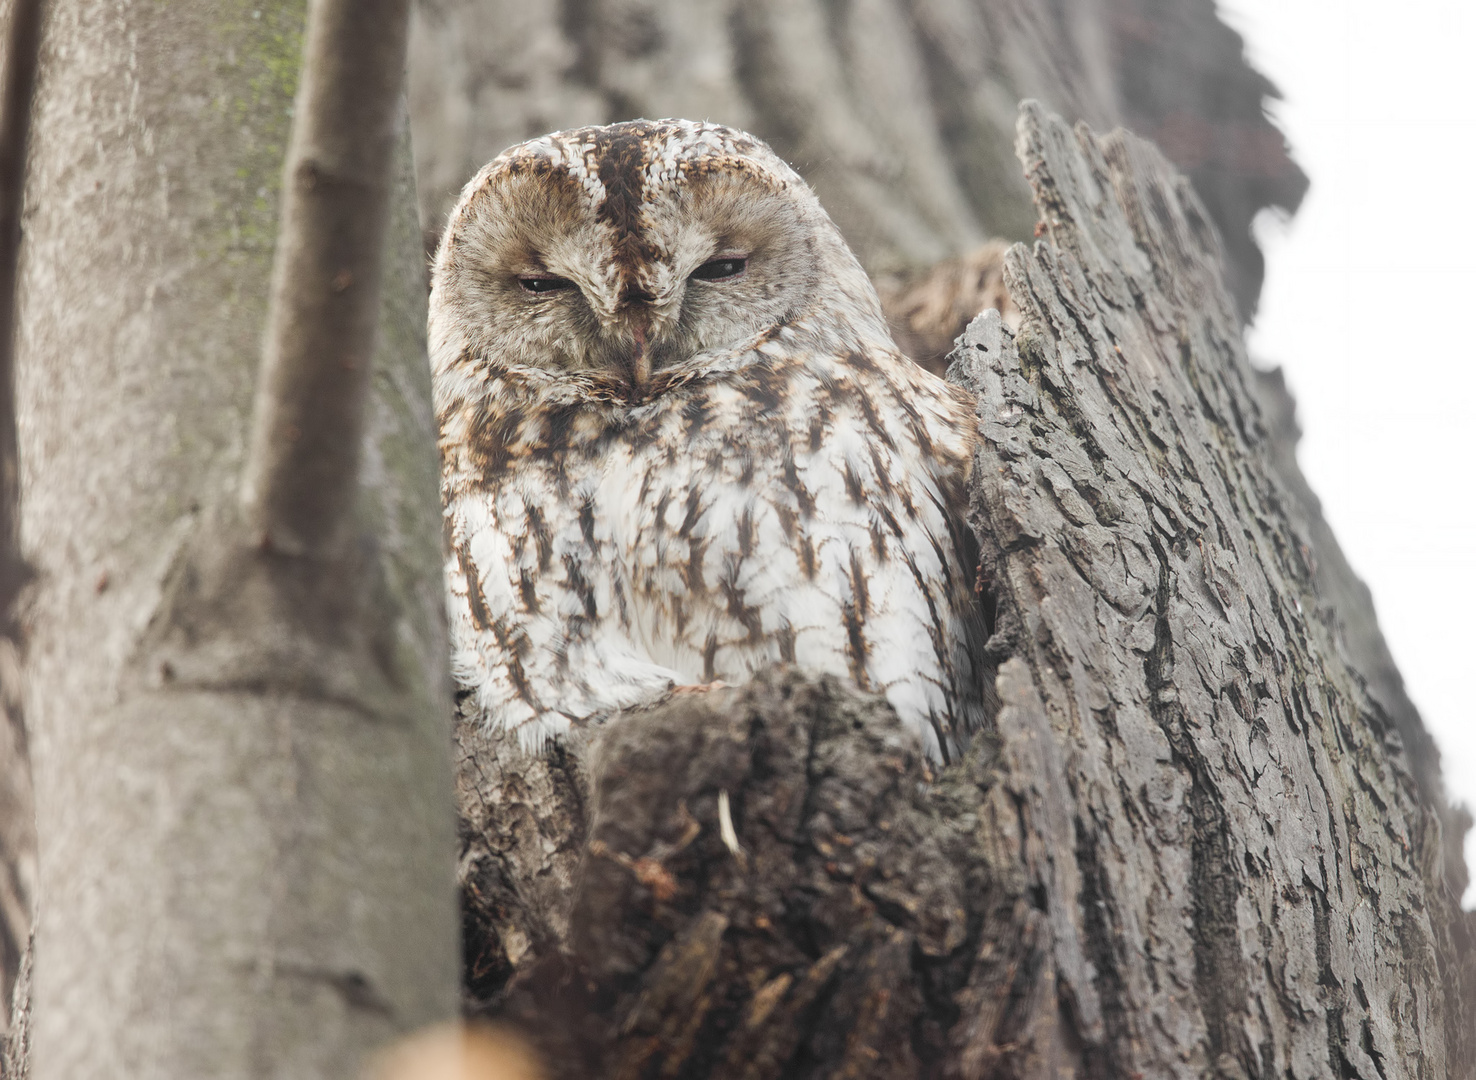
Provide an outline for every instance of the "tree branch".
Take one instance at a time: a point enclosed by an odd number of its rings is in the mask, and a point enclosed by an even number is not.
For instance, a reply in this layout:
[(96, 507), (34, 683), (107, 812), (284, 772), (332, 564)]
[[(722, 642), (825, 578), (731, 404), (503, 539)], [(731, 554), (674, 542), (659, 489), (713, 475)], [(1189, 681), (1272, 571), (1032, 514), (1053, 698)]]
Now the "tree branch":
[(284, 175), (280, 223), (270, 309), (242, 494), (249, 528), (259, 545), (288, 554), (329, 554), (344, 535), (357, 484), (364, 401), (368, 385), (379, 299), (381, 249), (387, 221), (397, 105), (403, 76), (409, 0), (314, 0), (310, 7), (301, 86)]
[[(8, 1015), (12, 992), (28, 952), (33, 916), (33, 889), (36, 849), (33, 793), (17, 657), (21, 646), (14, 613), (15, 600), (33, 573), (19, 546), (19, 468), (14, 359), (18, 269), (30, 126), (42, 21), (42, 0), (12, 0), (4, 41), (3, 73), (0, 85), (0, 633), (10, 640), (0, 641), (0, 795), (0, 1006)], [(7, 1023), (8, 1043), (23, 1044), (25, 1037)]]
[(10, 607), (29, 573), (19, 551), (18, 527), (19, 478), (14, 375), (14, 335), (17, 275), (31, 110), (40, 40), (42, 0), (13, 0), (4, 42), (3, 85), (0, 89), (0, 616), (8, 626)]

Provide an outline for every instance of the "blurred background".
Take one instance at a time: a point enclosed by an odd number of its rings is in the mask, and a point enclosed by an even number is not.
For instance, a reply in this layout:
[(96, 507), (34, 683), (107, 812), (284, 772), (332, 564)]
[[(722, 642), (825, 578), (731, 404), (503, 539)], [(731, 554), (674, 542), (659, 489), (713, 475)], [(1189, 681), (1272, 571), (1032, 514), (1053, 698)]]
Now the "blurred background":
[[(1190, 179), (1223, 238), (1226, 284), (1245, 319), (1276, 461), (1316, 555), (1318, 591), (1337, 616), (1339, 642), (1403, 737), (1421, 788), (1438, 801), (1437, 754), (1420, 714), (1444, 751), (1444, 788), (1453, 799), (1476, 806), (1476, 742), (1467, 690), (1468, 611), (1476, 607), (1476, 547), (1466, 400), (1474, 386), (1472, 334), (1457, 320), (1476, 282), (1476, 207), (1460, 195), (1470, 174), (1476, 107), (1471, 71), (1476, 25), (1468, 0), (1413, 0), (1396, 8), (1368, 0), (970, 0), (582, 0), (529, 5), (519, 0), (419, 0), (411, 42), (411, 101), (425, 242), (430, 250), (462, 183), (504, 147), (550, 130), (641, 116), (710, 119), (749, 129), (768, 141), (809, 180), (877, 282), (902, 348), (935, 369), (966, 319), (986, 305), (1010, 309), (998, 272), (1008, 242), (1031, 240), (1035, 214), (1013, 150), (1016, 102), (1030, 96), (1101, 131), (1120, 125), (1153, 139)], [(1459, 835), (1468, 818), (1446, 814), (1447, 838)], [(1476, 837), (1467, 837), (1467, 860), (1476, 865)]]

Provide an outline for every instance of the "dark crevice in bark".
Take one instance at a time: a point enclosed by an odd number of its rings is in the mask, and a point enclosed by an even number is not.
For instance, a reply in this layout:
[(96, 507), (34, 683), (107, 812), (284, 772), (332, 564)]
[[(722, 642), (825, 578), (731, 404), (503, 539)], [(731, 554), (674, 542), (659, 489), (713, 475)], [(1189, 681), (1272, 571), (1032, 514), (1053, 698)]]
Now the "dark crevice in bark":
[(1210, 1060), (1228, 1053), (1243, 1061), (1249, 1051), (1235, 1035), (1249, 993), (1238, 950), (1236, 906), (1239, 892), (1230, 844), (1232, 832), (1200, 752), (1185, 734), (1186, 719), (1176, 689), (1174, 645), (1169, 609), (1175, 595), (1169, 553), (1155, 536), (1152, 543), (1159, 560), (1159, 581), (1155, 602), (1155, 642), (1144, 664), (1152, 714), (1172, 747), (1175, 765), (1189, 778), (1188, 811), (1192, 824), (1190, 886), (1195, 967), (1194, 993), (1205, 1022)]
[(26, 939), (10, 1000), (6, 1003), (10, 1018), (10, 1025), (0, 1046), (0, 1077), (4, 1080), (26, 1080), (30, 1074), (31, 1040), (31, 987), (34, 959), (34, 932)]
[(931, 106), (951, 174), (980, 213), (981, 223), (991, 235), (1014, 241), (1027, 239), (1035, 219), (1023, 199), (1017, 207), (1000, 198), (1000, 192), (1019, 187), (1018, 167), (1007, 139), (1002, 138), (997, 125), (976, 105), (967, 79), (951, 61), (942, 42), (925, 22), (916, 21), (916, 37)]
[[(1094, 985), (1100, 996), (1107, 1037), (1100, 1047), (1082, 1053), (1088, 1076), (1094, 1080), (1111, 1080), (1123, 1074), (1123, 1063), (1114, 1049), (1131, 1036), (1130, 1005), (1117, 960), (1116, 949), (1132, 946), (1123, 939), (1120, 927), (1111, 924), (1110, 914), (1116, 908), (1109, 884), (1102, 871), (1094, 837), (1089, 826), (1078, 817), (1075, 822), (1076, 845), (1074, 854), (1082, 872), (1082, 888), (1080, 896), (1071, 899), (1082, 913), (1088, 954), (1095, 968)], [(1062, 995), (1062, 1008), (1069, 1021), (1069, 1030), (1079, 1031), (1086, 1027), (1069, 995)]]
[(728, 19), (728, 26), (734, 42), (734, 73), (753, 105), (763, 116), (764, 138), (779, 156), (803, 173), (809, 168), (804, 142), (804, 119), (785, 92), (784, 77), (774, 57), (772, 17), (763, 5), (739, 3), (733, 6)]
[(567, 69), (569, 78), (589, 87), (599, 86), (600, 64), (600, 50), (598, 46), (598, 24), (596, 18), (596, 6), (593, 0), (558, 0), (558, 22), (565, 36), (575, 47), (575, 54)]

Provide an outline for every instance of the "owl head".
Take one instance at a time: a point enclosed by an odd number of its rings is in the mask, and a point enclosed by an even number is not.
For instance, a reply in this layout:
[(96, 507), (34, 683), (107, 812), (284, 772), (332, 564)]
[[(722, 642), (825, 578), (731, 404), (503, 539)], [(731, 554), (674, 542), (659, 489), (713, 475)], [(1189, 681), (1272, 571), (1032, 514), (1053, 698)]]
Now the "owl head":
[[(807, 185), (761, 141), (735, 129), (680, 120), (636, 121), (551, 134), (509, 149), (481, 170), (464, 190), (445, 231), (434, 265), (430, 311), (430, 342), (440, 408), (466, 396), (491, 375), (513, 372), (540, 380), (569, 381), (637, 401), (657, 391), (674, 370), (721, 362), (785, 327), (824, 322), (843, 338), (890, 343), (875, 292), (855, 258)], [(847, 341), (829, 341), (829, 349), (846, 348)]]

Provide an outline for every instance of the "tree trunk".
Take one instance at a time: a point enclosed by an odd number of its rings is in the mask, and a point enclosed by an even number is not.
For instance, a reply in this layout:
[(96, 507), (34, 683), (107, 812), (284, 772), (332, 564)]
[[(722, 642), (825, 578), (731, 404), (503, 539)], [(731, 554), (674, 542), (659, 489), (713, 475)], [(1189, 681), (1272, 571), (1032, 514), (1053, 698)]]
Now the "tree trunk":
[(1225, 241), (1227, 282), (1246, 315), (1254, 310), (1263, 264), (1251, 232), (1252, 219), (1266, 205), (1295, 210), (1308, 183), (1263, 110), (1263, 97), (1276, 91), (1243, 58), (1241, 39), (1218, 19), (1213, 0), (576, 0), (531, 5), (515, 0), (419, 0), (411, 47), (411, 94), (424, 223), (432, 246), (462, 185), (484, 162), (510, 145), (555, 129), (644, 117), (708, 119), (748, 130), (767, 141), (808, 180), (871, 275), (909, 275), (949, 255), (964, 254), (991, 236), (1026, 241), (1036, 220), (1012, 154), (1016, 103), (1028, 96), (1103, 130), (1120, 124), (1155, 138), (1191, 177)]
[(1023, 314), (1016, 363), (986, 357), (976, 386), (996, 409), (975, 506), (1003, 552), (999, 587), (1020, 619), (1014, 651), (1032, 677), (1007, 703), (999, 725), (1007, 748), (1012, 718), (1058, 745), (1059, 775), (1071, 793), (1068, 816), (1054, 811), (1047, 783), (1021, 787), (1028, 825), (1051, 858), (1029, 863), (1072, 925), (1058, 940), (1090, 964), (1072, 992), (1122, 1071), (1167, 1071), (1197, 1049), (1215, 1069), (1278, 1074), (1436, 1075), (1472, 1066), (1472, 987), (1452, 938), (1467, 924), (1447, 883), (1439, 812), (1415, 783), (1399, 737), (1337, 647), (1334, 611), (1316, 590), (1313, 539), (1296, 528), (1293, 499), (1278, 478), (1233, 315), (1218, 281), (1218, 241), (1195, 197), (1149, 145), (1118, 134), (1099, 141), (1026, 113), (1020, 149), (1050, 243), (1008, 260), (1005, 278)]
[(464, 724), (460, 732), (468, 993), (473, 1011), (518, 1019), (544, 1048), (555, 1076), (1202, 1077), (1408, 1077), (1476, 1075), (1476, 956), (1449, 877), (1439, 804), (1415, 777), (1399, 734), (1344, 655), (1297, 499), (1278, 476), (1272, 426), (1257, 397), (1234, 306), (1221, 283), (1219, 240), (1192, 188), (1150, 144), (1120, 132), (1099, 138), (1029, 105), (1020, 119), (1018, 149), (1041, 216), (1039, 244), (1009, 251), (1004, 275), (1022, 323), (1014, 336), (992, 312), (976, 319), (954, 354), (949, 376), (978, 394), (983, 442), (970, 495), (1003, 709), (964, 760), (933, 780), (885, 706), (834, 682), (778, 670), (751, 685), (617, 717), (594, 743), (523, 765), (511, 747)]
[[(15, 406), (15, 324), (19, 254), (27, 153), (41, 25), (41, 0), (10, 0), (3, 18), (3, 68), (0, 72), (0, 707), (5, 719), (0, 725), (0, 1003), (11, 1002), (22, 959), (30, 944), (36, 881), (36, 849), (33, 793), (23, 707), (23, 688), (19, 652), (24, 640), (17, 618), (16, 602), (31, 573), (20, 548), (18, 514), (20, 485)], [(9, 1035), (9, 1015), (3, 1027)]]
[(1370, 591), (1349, 564), (1297, 462), (1295, 452), (1300, 432), (1295, 419), (1295, 407), (1280, 369), (1254, 372), (1254, 387), (1261, 404), (1268, 433), (1273, 467), (1292, 499), (1287, 511), (1299, 530), (1310, 538), (1314, 557), (1311, 570), (1318, 595), (1335, 616), (1328, 626), (1342, 654), (1367, 684), (1368, 695), (1398, 730), (1410, 769), (1424, 801), (1438, 810), (1446, 849), (1444, 860), (1447, 887), (1456, 898), (1464, 895), (1470, 878), (1462, 850), (1465, 832), (1473, 826), (1469, 809), (1449, 804), (1441, 776), (1440, 753), (1407, 692), (1379, 626)]
[(252, 546), (239, 521), (238, 492), (267, 309), (278, 199), (302, 47), (303, 5), (127, 5), (60, 0), (49, 3), (33, 133), (17, 354), (22, 483), (21, 543), (39, 572), (24, 618), (42, 872), (34, 1003), (34, 1067), (38, 1076), (355, 1076), (368, 1049), (454, 1011), (455, 956), (439, 513), (424, 329), (425, 288), (406, 140), (402, 137), (353, 524), (351, 587), (335, 594), (333, 637), (301, 625), (299, 605), (333, 568), (287, 565), (276, 552)]

